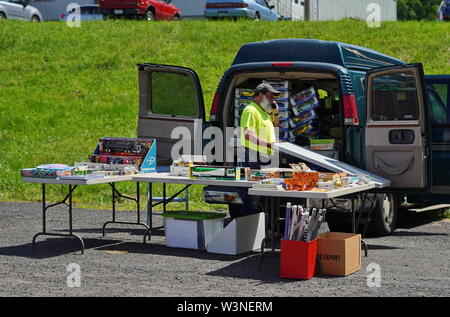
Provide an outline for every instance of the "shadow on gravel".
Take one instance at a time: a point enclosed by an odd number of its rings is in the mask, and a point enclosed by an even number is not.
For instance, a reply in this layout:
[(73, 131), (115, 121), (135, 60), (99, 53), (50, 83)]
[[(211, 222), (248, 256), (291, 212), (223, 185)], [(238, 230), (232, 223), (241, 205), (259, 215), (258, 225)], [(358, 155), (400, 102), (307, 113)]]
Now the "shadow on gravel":
[(380, 245), (376, 245), (368, 244), (368, 250), (388, 250), (405, 249), (403, 248), (395, 247)]
[(448, 236), (448, 234), (446, 233), (438, 233), (422, 232), (404, 231), (396, 231), (391, 235), (400, 237), (405, 236), (405, 237), (414, 236)]
[[(144, 227), (136, 229), (124, 228), (118, 228), (111, 225), (110, 225), (106, 228), (105, 233), (105, 235), (108, 236), (108, 234), (128, 234), (132, 236), (140, 236), (143, 238), (144, 232), (145, 234), (145, 229)], [(73, 229), (73, 232), (76, 233), (98, 234), (101, 236), (103, 231), (101, 230), (103, 229)], [(152, 230), (152, 236), (160, 236), (164, 237), (165, 235), (164, 231), (162, 231), (158, 229), (159, 230)], [(62, 230), (54, 230), (57, 232), (61, 232), (68, 233), (68, 230), (64, 229)]]
[(279, 253), (268, 252), (264, 254), (261, 271), (259, 268), (259, 262), (260, 256), (258, 255), (250, 256), (240, 261), (218, 270), (206, 274), (210, 276), (231, 277), (231, 278), (250, 279), (260, 281), (266, 283), (286, 283), (293, 282), (290, 280), (284, 280), (279, 277), (280, 271), (279, 273), (280, 262)]
[[(2, 247), (0, 249), (0, 256), (13, 256), (30, 258), (35, 259), (43, 259), (74, 253), (81, 255), (80, 242), (74, 238), (61, 238), (57, 237), (47, 238), (43, 237), (41, 241), (36, 241), (36, 247), (34, 250), (31, 243), (16, 246)], [(116, 240), (87, 239), (83, 239), (85, 246), (85, 251), (89, 249), (94, 249), (103, 246), (121, 242)]]
[(442, 210), (433, 211), (421, 213), (417, 213), (410, 211), (404, 210), (400, 210), (399, 217), (397, 223), (397, 228), (402, 229), (410, 229), (442, 220), (447, 217), (447, 213)]
[(249, 253), (236, 256), (206, 253), (206, 251), (189, 249), (174, 248), (168, 247), (163, 244), (149, 242), (145, 245), (141, 242), (120, 242), (122, 243), (113, 244), (96, 248), (95, 251), (115, 252), (119, 252), (141, 254), (145, 254), (177, 257), (194, 258), (204, 260), (229, 262), (238, 260), (247, 257), (254, 253)]

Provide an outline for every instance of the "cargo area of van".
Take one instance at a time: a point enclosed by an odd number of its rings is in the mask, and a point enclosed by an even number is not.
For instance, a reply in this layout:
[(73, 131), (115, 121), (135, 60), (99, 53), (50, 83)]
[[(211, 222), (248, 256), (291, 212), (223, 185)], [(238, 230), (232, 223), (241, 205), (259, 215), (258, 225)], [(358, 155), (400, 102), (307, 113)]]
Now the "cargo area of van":
[(225, 100), (225, 116), (228, 126), (240, 127), (240, 116), (243, 110), (253, 99), (253, 91), (260, 83), (268, 83), (281, 92), (275, 99), (280, 111), (279, 119), (280, 123), (278, 139), (282, 141), (293, 143), (332, 158), (339, 159), (343, 152), (343, 128), (341, 99), (338, 80), (335, 75), (329, 73), (309, 72), (260, 72), (258, 73), (247, 73), (238, 75), (233, 78)]

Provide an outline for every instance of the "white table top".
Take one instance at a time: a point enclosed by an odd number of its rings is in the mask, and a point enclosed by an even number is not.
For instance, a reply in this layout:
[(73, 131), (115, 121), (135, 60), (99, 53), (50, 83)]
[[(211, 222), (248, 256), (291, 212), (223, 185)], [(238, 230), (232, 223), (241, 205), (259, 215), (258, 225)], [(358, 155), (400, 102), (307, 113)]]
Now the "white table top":
[(258, 196), (281, 197), (296, 198), (326, 199), (338, 197), (347, 195), (372, 189), (377, 186), (373, 183), (368, 184), (360, 185), (352, 187), (348, 187), (334, 190), (326, 192), (304, 191), (293, 191), (277, 190), (257, 189), (251, 188), (248, 192), (249, 195)]
[(132, 180), (137, 182), (156, 183), (186, 184), (187, 185), (215, 185), (219, 186), (242, 187), (246, 187), (251, 188), (255, 182), (242, 180), (226, 180), (204, 179), (192, 179), (188, 177), (177, 176), (173, 176), (168, 173), (159, 173), (155, 172), (153, 173), (148, 173), (133, 175)]
[(346, 172), (359, 175), (364, 175), (370, 179), (375, 183), (375, 187), (380, 188), (387, 187), (391, 185), (391, 181), (379, 176), (351, 165), (344, 162), (340, 161), (321, 155), (319, 151), (312, 151), (301, 147), (295, 144), (288, 142), (284, 142), (280, 143), (274, 143), (274, 149), (279, 151), (301, 159), (302, 160), (309, 162), (327, 169), (334, 172)]
[(96, 178), (88, 178), (84, 179), (80, 178), (72, 179), (68, 178), (58, 179), (40, 178), (30, 177), (22, 177), (22, 182), (33, 183), (49, 184), (70, 185), (91, 185), (108, 183), (112, 183), (126, 181), (132, 181), (132, 175), (126, 175), (124, 176), (115, 176)]

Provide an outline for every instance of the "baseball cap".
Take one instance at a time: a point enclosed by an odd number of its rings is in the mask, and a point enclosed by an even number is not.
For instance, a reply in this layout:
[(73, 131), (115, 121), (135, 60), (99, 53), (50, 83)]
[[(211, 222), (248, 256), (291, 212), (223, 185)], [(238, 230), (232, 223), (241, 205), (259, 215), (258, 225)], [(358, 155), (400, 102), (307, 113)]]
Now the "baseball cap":
[(274, 94), (275, 95), (279, 95), (281, 92), (274, 89), (271, 85), (266, 83), (262, 83), (257, 86), (254, 92), (255, 94), (262, 93), (270, 92)]

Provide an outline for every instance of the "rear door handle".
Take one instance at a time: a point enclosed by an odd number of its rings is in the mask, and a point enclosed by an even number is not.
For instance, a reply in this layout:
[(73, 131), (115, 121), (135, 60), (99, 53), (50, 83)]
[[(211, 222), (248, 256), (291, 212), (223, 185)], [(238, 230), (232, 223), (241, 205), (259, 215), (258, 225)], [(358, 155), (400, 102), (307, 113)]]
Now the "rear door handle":
[(403, 129), (401, 130), (393, 130), (389, 131), (389, 143), (392, 144), (413, 144), (415, 141), (415, 133), (413, 130)]

